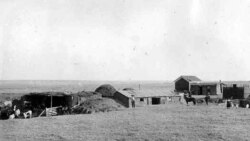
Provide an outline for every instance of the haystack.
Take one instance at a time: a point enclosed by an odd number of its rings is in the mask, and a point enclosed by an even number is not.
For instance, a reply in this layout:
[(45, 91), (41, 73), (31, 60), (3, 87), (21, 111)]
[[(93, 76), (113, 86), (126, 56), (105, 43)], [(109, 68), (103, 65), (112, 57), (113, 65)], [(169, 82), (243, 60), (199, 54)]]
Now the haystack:
[(116, 90), (112, 85), (108, 84), (103, 84), (105, 85), (102, 85), (95, 90), (95, 92), (101, 93), (103, 97), (113, 97), (116, 92)]
[(104, 112), (115, 111), (119, 109), (117, 108), (121, 106), (113, 100), (109, 98), (90, 98), (92, 99), (88, 99), (82, 103), (78, 106), (74, 107), (72, 112), (75, 114), (89, 114), (97, 112)]

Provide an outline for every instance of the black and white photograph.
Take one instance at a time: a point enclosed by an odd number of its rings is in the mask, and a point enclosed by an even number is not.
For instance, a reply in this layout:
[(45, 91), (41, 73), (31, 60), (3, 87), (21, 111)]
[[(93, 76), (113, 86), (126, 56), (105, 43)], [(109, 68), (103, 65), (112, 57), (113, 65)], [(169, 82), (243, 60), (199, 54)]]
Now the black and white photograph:
[(250, 140), (250, 7), (250, 0), (0, 0), (0, 141), (245, 141)]

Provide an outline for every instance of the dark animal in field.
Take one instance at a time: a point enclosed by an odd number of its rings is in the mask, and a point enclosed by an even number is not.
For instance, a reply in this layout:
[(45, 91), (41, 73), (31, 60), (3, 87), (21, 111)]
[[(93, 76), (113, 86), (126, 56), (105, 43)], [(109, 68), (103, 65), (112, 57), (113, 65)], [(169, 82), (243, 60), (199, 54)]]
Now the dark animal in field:
[(196, 105), (196, 99), (192, 97), (188, 97), (188, 96), (184, 94), (184, 98), (188, 106), (188, 102), (193, 102), (194, 105)]
[(208, 95), (206, 95), (204, 99), (205, 99), (206, 104), (208, 105), (208, 100), (209, 102), (210, 96)]
[[(3, 107), (5, 108), (1, 109), (0, 119), (9, 119), (10, 117), (10, 115), (15, 115), (14, 114), (14, 112), (11, 108), (7, 107)], [(13, 117), (14, 116), (12, 116), (12, 117)]]
[(231, 101), (230, 100), (226, 100), (226, 107), (229, 108), (231, 107)]
[(250, 106), (247, 106), (247, 104), (250, 105), (250, 95), (245, 99), (243, 99), (239, 100), (239, 107), (245, 108)]

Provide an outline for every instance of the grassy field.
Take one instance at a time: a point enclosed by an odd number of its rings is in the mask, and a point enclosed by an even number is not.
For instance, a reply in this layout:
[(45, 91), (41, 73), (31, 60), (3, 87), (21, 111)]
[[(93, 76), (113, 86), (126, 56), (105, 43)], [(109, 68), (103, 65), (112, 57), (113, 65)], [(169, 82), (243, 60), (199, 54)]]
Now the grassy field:
[[(133, 140), (149, 141), (153, 140), (157, 141), (172, 140), (188, 140), (197, 141), (224, 140), (241, 141), (250, 140), (250, 134), (247, 132), (250, 131), (250, 110), (241, 108), (237, 109), (225, 109), (225, 107), (218, 106), (214, 104), (207, 106), (203, 104), (199, 104), (196, 106), (188, 106), (177, 103), (168, 103), (164, 105), (138, 107), (134, 109), (121, 108), (117, 111), (96, 113), (88, 115), (71, 115), (63, 116), (34, 118), (30, 119), (0, 120), (0, 141), (11, 140), (31, 141), (36, 140), (53, 140), (101, 140), (128, 141)], [(174, 90), (174, 85), (170, 82), (164, 82), (160, 81), (152, 82), (141, 82), (139, 81), (127, 82), (92, 81), (0, 81), (0, 101), (13, 98), (29, 92), (58, 91), (67, 91), (76, 92), (84, 90), (93, 91), (99, 86), (103, 84), (112, 84), (117, 90), (129, 87), (137, 89), (140, 83), (141, 89), (149, 89)]]
[(147, 141), (156, 140), (154, 141), (181, 140), (203, 141), (220, 140), (244, 141), (250, 139), (250, 110), (241, 108), (237, 109), (226, 109), (223, 107), (215, 105), (205, 106), (207, 105), (188, 106), (177, 103), (168, 103), (163, 105), (140, 107), (133, 109), (121, 109), (120, 111), (116, 111), (104, 113), (99, 113), (87, 115), (74, 115), (51, 117), (47, 118), (45, 117), (29, 119), (20, 119), (0, 121), (0, 140), (19, 140), (23, 141), (34, 140), (103, 140), (125, 141), (136, 140)]

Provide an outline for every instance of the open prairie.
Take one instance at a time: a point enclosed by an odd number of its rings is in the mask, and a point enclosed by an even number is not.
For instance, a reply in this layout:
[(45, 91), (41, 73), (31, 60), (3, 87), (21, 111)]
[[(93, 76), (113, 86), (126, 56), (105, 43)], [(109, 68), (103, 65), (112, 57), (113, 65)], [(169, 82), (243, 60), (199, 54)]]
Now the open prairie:
[(122, 109), (118, 111), (85, 115), (74, 115), (51, 117), (46, 118), (46, 117), (27, 119), (4, 120), (0, 121), (0, 140), (19, 140), (23, 141), (44, 140), (101, 140), (111, 141), (109, 140), (124, 141), (136, 140), (147, 141), (151, 140), (160, 141), (171, 140), (190, 141), (209, 141), (213, 140), (242, 141), (249, 140), (250, 136), (249, 132), (250, 128), (250, 110), (241, 108), (237, 109), (225, 109), (225, 107), (214, 105), (205, 106), (207, 105), (188, 106), (177, 103), (168, 103), (163, 105), (140, 107), (133, 109)]
[(0, 81), (0, 93), (22, 93), (33, 92), (54, 91), (67, 91), (76, 92), (84, 90), (89, 91), (93, 91), (98, 87), (103, 84), (109, 84), (113, 85), (116, 89), (131, 88), (138, 89), (140, 84), (140, 89), (174, 89), (174, 84), (173, 82), (165, 81), (91, 81), (65, 80), (59, 81), (61, 80), (19, 80), (15, 81), (9, 80), (11, 81)]
[(174, 86), (173, 82), (163, 81), (91, 81), (65, 80), (59, 81), (61, 80), (19, 80), (15, 81), (11, 80), (9, 81), (0, 81), (0, 101), (12, 99), (16, 97), (20, 96), (26, 93), (35, 92), (46, 92), (50, 91), (65, 92), (63, 91), (73, 92), (73, 93), (85, 90), (86, 91), (95, 91), (96, 88), (103, 84), (110, 84), (114, 86), (117, 90), (125, 88), (131, 88), (138, 89), (140, 84), (140, 89), (157, 89), (170, 90), (174, 90)]

